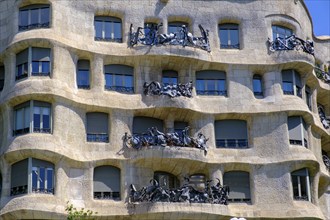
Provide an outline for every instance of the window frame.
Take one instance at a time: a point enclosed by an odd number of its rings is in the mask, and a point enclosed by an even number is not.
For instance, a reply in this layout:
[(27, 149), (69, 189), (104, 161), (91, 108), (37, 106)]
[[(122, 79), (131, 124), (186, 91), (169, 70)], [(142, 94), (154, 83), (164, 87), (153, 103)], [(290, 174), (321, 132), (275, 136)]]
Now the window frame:
[[(51, 20), (51, 6), (48, 4), (33, 4), (23, 7), (19, 8), (18, 28), (19, 31), (24, 31), (36, 29), (45, 28), (50, 28)], [(48, 20), (45, 21), (47, 22), (42, 22), (42, 10), (44, 9), (48, 9)], [(22, 25), (21, 21), (22, 21), (23, 12), (24, 12), (27, 11), (27, 15), (28, 19), (27, 21), (27, 25)], [(32, 23), (32, 17), (35, 10), (38, 10), (37, 15), (38, 19), (38, 23)]]
[[(123, 23), (121, 18), (112, 16), (94, 16), (94, 40), (97, 41), (105, 41), (110, 42), (123, 43)], [(115, 26), (116, 22), (118, 24), (119, 22), (120, 26), (120, 34), (119, 38), (114, 37), (116, 36)], [(99, 22), (100, 22), (102, 26), (101, 29), (101, 35), (103, 36), (97, 36), (97, 27), (96, 23)], [(106, 23), (111, 23), (109, 24), (111, 27), (108, 34), (110, 35), (110, 37), (106, 37), (107, 33), (106, 28)]]
[[(303, 98), (302, 93), (303, 95), (303, 88), (304, 86), (302, 82), (301, 76), (296, 70), (292, 69), (285, 69), (287, 70), (282, 70), (281, 74), (282, 78), (282, 86), (281, 84), (283, 94), (286, 95), (292, 95), (297, 96), (301, 98)], [(285, 86), (284, 87), (285, 82), (287, 84), (292, 84), (291, 88), (293, 89), (289, 91), (288, 90), (284, 90)], [(291, 80), (290, 82), (288, 79), (285, 79), (290, 73)], [(300, 83), (302, 85), (297, 85)], [(285, 73), (287, 76), (284, 76)]]
[[(249, 134), (247, 121), (243, 120), (233, 119), (224, 119), (222, 120), (218, 120), (214, 121), (214, 126), (215, 138), (216, 148), (223, 149), (245, 149), (249, 148)], [(219, 135), (222, 136), (221, 131), (221, 127), (225, 125), (225, 124), (229, 124), (230, 126), (231, 127), (236, 125), (245, 127), (244, 136), (246, 136), (246, 138), (241, 138), (233, 137), (237, 135), (237, 133), (234, 135), (233, 133), (231, 138), (218, 138)], [(228, 135), (229, 134), (225, 134), (224, 136)]]
[[(78, 90), (79, 89), (84, 89), (89, 90), (90, 88), (90, 61), (85, 59), (79, 59), (77, 63), (76, 80)], [(79, 83), (80, 81), (79, 79), (81, 78), (80, 76), (84, 74), (80, 71), (86, 71), (88, 76), (88, 84), (85, 84)], [(88, 68), (85, 67), (85, 65), (88, 65)], [(81, 77), (83, 78), (85, 77)]]
[[(294, 200), (303, 201), (307, 201), (311, 202), (311, 183), (310, 179), (309, 170), (306, 168), (301, 168), (303, 169), (296, 170), (292, 172), (291, 173), (292, 191), (292, 195)], [(302, 184), (302, 180), (303, 182), (305, 178), (305, 185), (305, 189), (302, 189), (303, 185)], [(302, 195), (302, 191), (306, 191), (306, 195)], [(295, 176), (296, 178), (297, 186), (295, 186)], [(296, 188), (297, 190), (297, 191), (295, 190)]]
[[(129, 94), (133, 94), (135, 93), (135, 89), (134, 85), (135, 81), (134, 72), (134, 68), (130, 66), (126, 65), (113, 64), (109, 64), (104, 66), (104, 70), (105, 84), (104, 89), (107, 91), (115, 91), (120, 93)], [(127, 81), (127, 77), (129, 77), (132, 83), (130, 87), (126, 85)], [(117, 85), (117, 78), (119, 78), (121, 82), (121, 85)], [(107, 78), (112, 80), (111, 82), (107, 80)]]
[[(245, 171), (239, 170), (232, 170), (234, 171), (230, 171), (224, 172), (223, 177), (223, 185), (227, 185), (231, 189), (231, 193), (229, 193), (228, 200), (229, 202), (234, 203), (251, 203), (252, 199), (251, 192), (251, 178), (250, 173)], [(230, 198), (235, 191), (233, 191), (233, 188), (248, 188), (248, 196), (247, 196), (244, 198)], [(229, 183), (234, 181), (232, 180), (227, 180), (228, 176), (226, 177), (226, 173), (227, 175), (233, 174), (237, 176), (241, 175), (245, 175), (240, 178), (246, 177), (244, 178), (248, 178), (248, 180), (247, 182), (239, 181), (235, 181), (235, 186), (234, 186), (231, 184), (227, 184), (229, 181)], [(243, 192), (244, 194), (247, 192), (241, 191), (237, 191), (241, 193)], [(248, 187), (244, 187), (247, 183)]]
[[(289, 116), (287, 120), (288, 131), (289, 135), (289, 144), (292, 145), (297, 145), (302, 146), (306, 148), (308, 148), (308, 143), (309, 141), (307, 125), (302, 116)], [(294, 132), (294, 130), (295, 128), (300, 130), (300, 134), (301, 140), (297, 140), (292, 138), (292, 132), (290, 136), (290, 131)], [(298, 119), (299, 117), (299, 122), (298, 126), (292, 127), (292, 124), (290, 126), (290, 118), (291, 120), (292, 121), (294, 121), (294, 119)], [(291, 126), (291, 130), (290, 128)], [(294, 134), (293, 136), (295, 136)], [(291, 122), (292, 123), (294, 122)]]
[[(14, 106), (13, 110), (14, 114), (14, 123), (13, 136), (18, 136), (30, 133), (37, 133), (52, 134), (52, 104), (47, 102), (39, 101), (35, 100), (32, 100), (25, 102), (18, 105)], [(35, 121), (34, 119), (35, 107), (43, 108), (42, 109), (42, 113), (40, 113), (40, 120), (39, 127), (36, 127)], [(44, 108), (48, 108), (49, 114), (49, 128), (44, 128), (44, 124), (43, 111)], [(23, 109), (22, 118), (23, 124), (23, 128), (21, 129), (17, 129), (18, 114), (17, 116), (18, 111)], [(29, 127), (24, 127), (26, 122), (30, 123), (29, 124)], [(29, 119), (27, 122), (26, 118), (27, 115), (28, 115)]]
[[(218, 25), (218, 37), (220, 44), (220, 49), (237, 49), (239, 50), (241, 46), (240, 41), (240, 25), (235, 23), (223, 23)], [(238, 43), (232, 45), (232, 40), (233, 38), (231, 34), (231, 33), (233, 30), (236, 36), (237, 34), (237, 39)], [(224, 32), (224, 30), (227, 36), (227, 42), (221, 42), (225, 40), (223, 38), (221, 41), (221, 32)]]
[[(278, 37), (282, 39), (284, 39), (294, 34), (294, 30), (285, 26), (281, 25), (277, 25), (273, 24), (272, 27), (272, 37), (274, 42)], [(280, 34), (278, 30), (276, 29), (280, 29), (285, 31), (284, 32), (285, 35), (279, 36)], [(288, 32), (291, 35), (287, 35)], [(276, 38), (275, 36), (276, 33)], [(274, 30), (275, 28), (275, 32)]]
[[(122, 193), (121, 184), (121, 169), (115, 166), (109, 165), (100, 165), (102, 166), (98, 166), (93, 169), (93, 199), (96, 200), (104, 199), (107, 200), (121, 201), (121, 191)], [(96, 191), (95, 186), (96, 180), (102, 181), (94, 177), (96, 176), (96, 172), (101, 169), (105, 169), (107, 170), (112, 169), (114, 173), (112, 174), (115, 175), (119, 175), (118, 182), (112, 182), (112, 186), (113, 188), (113, 184), (118, 184), (119, 190), (119, 192), (113, 191)]]
[[(86, 115), (86, 141), (89, 143), (109, 143), (110, 136), (109, 135), (110, 131), (109, 122), (109, 114), (104, 112), (87, 112)], [(107, 119), (108, 120), (104, 120), (106, 124), (104, 124), (106, 127), (107, 131), (102, 133), (91, 133), (89, 130), (91, 129), (89, 124), (89, 115), (91, 115), (90, 117), (96, 117), (96, 116), (101, 118), (106, 117)], [(101, 130), (103, 130), (102, 128)]]
[[(202, 70), (196, 72), (196, 77), (195, 75), (196, 81), (196, 95), (215, 96), (223, 96), (227, 97), (227, 81), (226, 72), (222, 71), (214, 70)], [(208, 88), (208, 84), (209, 80), (213, 84), (214, 82), (214, 90), (209, 90)], [(205, 89), (201, 90), (200, 91), (199, 87), (203, 87)], [(224, 88), (221, 88), (222, 85), (224, 85)]]
[[(257, 74), (254, 74), (253, 77), (252, 81), (253, 87), (253, 92), (255, 97), (258, 98), (262, 98), (264, 96), (263, 91), (263, 83), (262, 79), (263, 79), (261, 75)], [(259, 83), (260, 81), (260, 91), (256, 91), (255, 84), (255, 82), (257, 79)]]

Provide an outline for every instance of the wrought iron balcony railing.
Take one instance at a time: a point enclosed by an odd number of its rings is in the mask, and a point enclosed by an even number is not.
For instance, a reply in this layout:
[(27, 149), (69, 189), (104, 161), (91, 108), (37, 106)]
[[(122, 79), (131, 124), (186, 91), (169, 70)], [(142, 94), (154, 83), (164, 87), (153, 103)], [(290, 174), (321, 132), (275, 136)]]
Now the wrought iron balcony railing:
[(122, 93), (133, 94), (134, 92), (134, 87), (118, 86), (111, 86), (105, 85), (105, 89), (111, 91), (116, 91)]
[(49, 76), (50, 74), (50, 72), (32, 72), (31, 75), (34, 76)]
[(270, 38), (268, 38), (269, 49), (271, 52), (283, 50), (301, 50), (306, 53), (310, 54), (314, 56), (314, 45), (313, 41), (309, 40), (307, 40), (305, 41), (300, 38), (299, 38), (294, 35), (292, 35), (285, 38), (278, 37), (273, 41), (270, 40)]
[(11, 190), (10, 195), (13, 196), (17, 195), (26, 194), (28, 190), (27, 189), (27, 185), (22, 185), (24, 186), (20, 186), (12, 187)]
[(204, 186), (201, 190), (200, 183), (198, 188), (193, 183), (184, 184), (182, 187), (174, 189), (167, 189), (159, 185), (159, 183), (154, 179), (150, 181), (150, 186), (143, 187), (139, 190), (136, 190), (135, 186), (131, 183), (130, 201), (131, 203), (148, 202), (168, 202), (177, 203), (181, 202), (200, 203), (204, 203), (219, 204), (228, 205), (229, 186), (221, 186), (220, 181), (216, 184), (211, 186), (211, 181), (206, 181)]
[(328, 171), (330, 172), (330, 159), (327, 155), (323, 154), (322, 157), (324, 163)]
[(54, 188), (47, 189), (43, 188), (34, 188), (33, 186), (32, 191), (34, 193), (49, 194), (54, 194)]
[(51, 133), (51, 129), (49, 128), (42, 128), (34, 127), (33, 130), (33, 132), (38, 133)]
[(13, 136), (21, 135), (26, 134), (30, 132), (30, 128), (28, 127), (26, 128), (25, 128), (13, 130)]
[(216, 143), (217, 148), (248, 148), (248, 141), (245, 139), (218, 139), (217, 138)]
[(206, 142), (209, 140), (202, 133), (198, 133), (197, 138), (195, 138), (188, 136), (189, 127), (187, 127), (183, 130), (181, 136), (177, 132), (171, 133), (163, 133), (159, 131), (156, 127), (151, 127), (153, 128), (149, 128), (147, 132), (143, 134), (133, 134), (132, 136), (125, 133), (124, 138), (123, 136), (124, 145), (129, 148), (133, 148), (138, 150), (143, 147), (152, 146), (168, 146), (183, 147), (187, 147), (198, 148), (204, 150), (205, 154), (207, 153), (207, 147)]
[(16, 75), (15, 79), (18, 80), (25, 78), (29, 77), (28, 76), (28, 74), (26, 71), (25, 73), (18, 75)]
[(323, 70), (317, 67), (315, 67), (314, 70), (317, 77), (318, 78), (325, 82), (325, 83), (329, 83), (330, 85), (330, 73)]
[(191, 82), (184, 84), (162, 84), (158, 82), (154, 81), (150, 83), (145, 82), (143, 86), (145, 95), (166, 95), (172, 98), (181, 96), (188, 97), (192, 97), (192, 90), (193, 86)]
[(19, 27), (19, 31), (29, 30), (33, 29), (44, 28), (48, 28), (50, 27), (49, 23), (50, 24), (49, 22), (44, 22), (46, 23), (38, 23), (22, 26), (24, 25), (20, 25)]
[(105, 200), (120, 200), (120, 192), (94, 192), (94, 199)]
[(105, 143), (109, 142), (109, 138), (108, 134), (92, 134), (88, 133), (87, 136), (87, 142), (105, 142)]
[(130, 35), (130, 46), (132, 47), (138, 44), (153, 46), (154, 45), (180, 45), (184, 47), (187, 46), (198, 48), (205, 50), (209, 52), (211, 51), (208, 36), (208, 30), (205, 31), (203, 27), (200, 24), (199, 27), (201, 33), (200, 37), (193, 36), (193, 34), (189, 32), (186, 25), (182, 25), (178, 33), (174, 33), (164, 34), (159, 33), (159, 29), (164, 25), (161, 23), (157, 25), (152, 25), (147, 28), (138, 27), (136, 32), (134, 32), (133, 26), (131, 23), (129, 37)]
[(318, 106), (318, 111), (320, 119), (320, 120), (322, 124), (325, 129), (329, 129), (330, 127), (330, 116), (326, 116), (326, 115), (322, 106)]

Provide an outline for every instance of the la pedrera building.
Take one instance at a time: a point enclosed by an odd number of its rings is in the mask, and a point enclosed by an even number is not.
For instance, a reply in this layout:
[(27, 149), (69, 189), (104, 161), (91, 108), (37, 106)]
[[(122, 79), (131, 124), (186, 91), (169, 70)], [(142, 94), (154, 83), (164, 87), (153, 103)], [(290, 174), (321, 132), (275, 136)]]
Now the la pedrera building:
[(250, 220), (283, 219), (330, 219), (330, 40), (329, 36), (318, 37), (313, 34), (313, 23), (303, 0), (95, 0), (91, 1), (55, 0), (0, 0), (0, 219), (67, 219), (69, 206), (94, 212), (90, 219), (142, 220), (146, 219), (193, 220), (226, 220), (240, 218)]

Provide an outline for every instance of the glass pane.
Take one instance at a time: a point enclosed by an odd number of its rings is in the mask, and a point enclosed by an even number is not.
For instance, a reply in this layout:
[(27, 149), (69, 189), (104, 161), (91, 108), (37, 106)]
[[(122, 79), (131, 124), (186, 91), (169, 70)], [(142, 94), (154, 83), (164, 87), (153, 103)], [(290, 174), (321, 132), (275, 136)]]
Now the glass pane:
[(304, 176), (300, 176), (299, 179), (300, 177), (301, 191), (301, 196), (307, 198), (307, 192), (306, 177)]
[(37, 167), (33, 167), (32, 170), (32, 189), (37, 189), (38, 187), (38, 180), (39, 178), (38, 169)]
[(285, 94), (288, 93), (289, 94), (293, 94), (293, 86), (292, 82), (283, 82), (283, 90)]
[(31, 16), (31, 20), (30, 24), (38, 24), (39, 22), (39, 9), (32, 9), (31, 11), (30, 9)]
[(45, 188), (45, 168), (41, 167), (39, 169), (40, 171), (39, 176), (40, 186), (40, 190), (44, 190)]
[(123, 76), (121, 75), (115, 75), (115, 86), (123, 86)]
[(94, 22), (95, 26), (95, 37), (100, 38), (102, 38), (102, 21), (96, 21)]
[(49, 168), (47, 168), (47, 189), (49, 190), (53, 189), (54, 186), (53, 185), (54, 180), (53, 179), (53, 175), (54, 177), (53, 173), (53, 169)]
[(211, 94), (214, 94), (216, 89), (215, 80), (207, 80), (207, 91), (211, 92)]
[(221, 46), (227, 46), (228, 44), (229, 39), (228, 38), (228, 30), (226, 30), (220, 29), (219, 33), (220, 37), (220, 42)]
[(40, 118), (41, 108), (39, 107), (34, 107), (34, 116), (33, 118), (34, 122), (33, 120), (34, 126), (34, 128), (40, 128), (40, 121), (41, 123)]
[(117, 22), (114, 22), (114, 38), (121, 41), (122, 36), (121, 31), (121, 23)]
[(238, 30), (229, 30), (231, 45), (238, 48), (239, 41)]
[(49, 73), (50, 71), (50, 62), (48, 61), (43, 61), (42, 64), (42, 72), (45, 73)]
[(133, 77), (129, 75), (125, 75), (125, 87), (133, 87)]
[(201, 80), (197, 79), (196, 82), (196, 90), (199, 91), (205, 91), (205, 84), (204, 80)]
[(262, 91), (261, 84), (261, 80), (259, 79), (253, 79), (253, 88), (254, 92), (261, 93)]
[[(49, 113), (47, 114), (45, 114), (45, 111), (42, 117), (43, 117), (43, 128), (45, 129), (49, 129), (50, 127), (50, 117)], [(48, 109), (43, 109), (46, 110)]]
[(27, 26), (28, 24), (28, 10), (22, 10), (19, 15), (20, 17), (20, 21), (19, 25), (22, 26)]
[(89, 71), (87, 70), (78, 70), (78, 76), (77, 81), (78, 85), (89, 85)]
[(168, 28), (168, 33), (178, 33), (179, 31), (177, 26), (173, 25), (169, 25)]
[(46, 8), (42, 8), (41, 11), (41, 23), (49, 23), (49, 9), (48, 7)]
[(30, 107), (25, 107), (24, 110), (24, 126), (25, 128), (29, 128), (30, 126)]
[(23, 129), (23, 120), (24, 108), (16, 110), (15, 123), (16, 123), (15, 128), (16, 130)]
[(112, 22), (104, 22), (104, 32), (105, 32), (104, 36), (105, 34), (104, 38), (106, 39), (110, 39), (112, 38), (111, 35), (113, 31), (112, 30)]
[(224, 80), (217, 80), (218, 82), (218, 90), (221, 91), (226, 91), (226, 81)]
[(39, 73), (40, 72), (39, 69), (39, 61), (33, 61), (32, 64), (32, 72), (35, 73)]
[(113, 84), (113, 75), (111, 74), (105, 74), (105, 75), (106, 86), (112, 86)]

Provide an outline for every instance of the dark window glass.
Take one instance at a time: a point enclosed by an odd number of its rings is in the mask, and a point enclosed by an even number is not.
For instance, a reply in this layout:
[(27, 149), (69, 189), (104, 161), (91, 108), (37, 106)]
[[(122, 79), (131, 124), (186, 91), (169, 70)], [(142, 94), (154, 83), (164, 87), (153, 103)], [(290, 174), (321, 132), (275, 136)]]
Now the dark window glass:
[(20, 9), (19, 14), (19, 29), (20, 31), (38, 28), (45, 28), (49, 27), (50, 19), (50, 12), (49, 5), (29, 5), (31, 6), (24, 7)]
[(302, 169), (292, 172), (291, 175), (293, 190), (293, 196), (295, 200), (304, 200), (308, 201), (310, 200), (309, 196), (310, 192), (309, 189), (310, 184), (308, 171), (305, 167), (304, 169)]
[(262, 80), (261, 76), (257, 75), (256, 74), (253, 78), (253, 87), (254, 95), (257, 96), (262, 96), (263, 94), (262, 84)]
[(4, 86), (5, 72), (4, 66), (0, 66), (0, 91), (2, 91)]
[(90, 66), (90, 62), (87, 60), (79, 60), (77, 66), (77, 84), (78, 88), (85, 89), (89, 89), (90, 87), (89, 72)]
[(278, 37), (283, 39), (287, 37), (292, 35), (293, 33), (294, 32), (290, 29), (282, 26), (274, 25), (272, 27), (273, 36), (273, 40), (274, 40)]
[(219, 32), (220, 44), (220, 48), (227, 49), (238, 49), (240, 48), (239, 39), (239, 31), (238, 27), (240, 27), (236, 24), (222, 24), (220, 25), (219, 26)]
[(121, 43), (122, 41), (122, 24), (121, 19), (115, 17), (101, 16), (96, 16), (95, 19), (94, 23), (95, 29), (95, 40), (117, 42)]
[(293, 88), (293, 84), (294, 83), (290, 82), (283, 81), (283, 93), (287, 95), (294, 95)]
[(200, 71), (196, 72), (196, 91), (198, 95), (214, 95), (225, 96), (227, 95), (226, 84), (226, 75), (224, 72), (213, 70), (203, 70), (205, 71)]
[(105, 68), (105, 89), (108, 90), (115, 91), (123, 93), (134, 93), (134, 83), (133, 68), (128, 66), (122, 65), (106, 65)]

